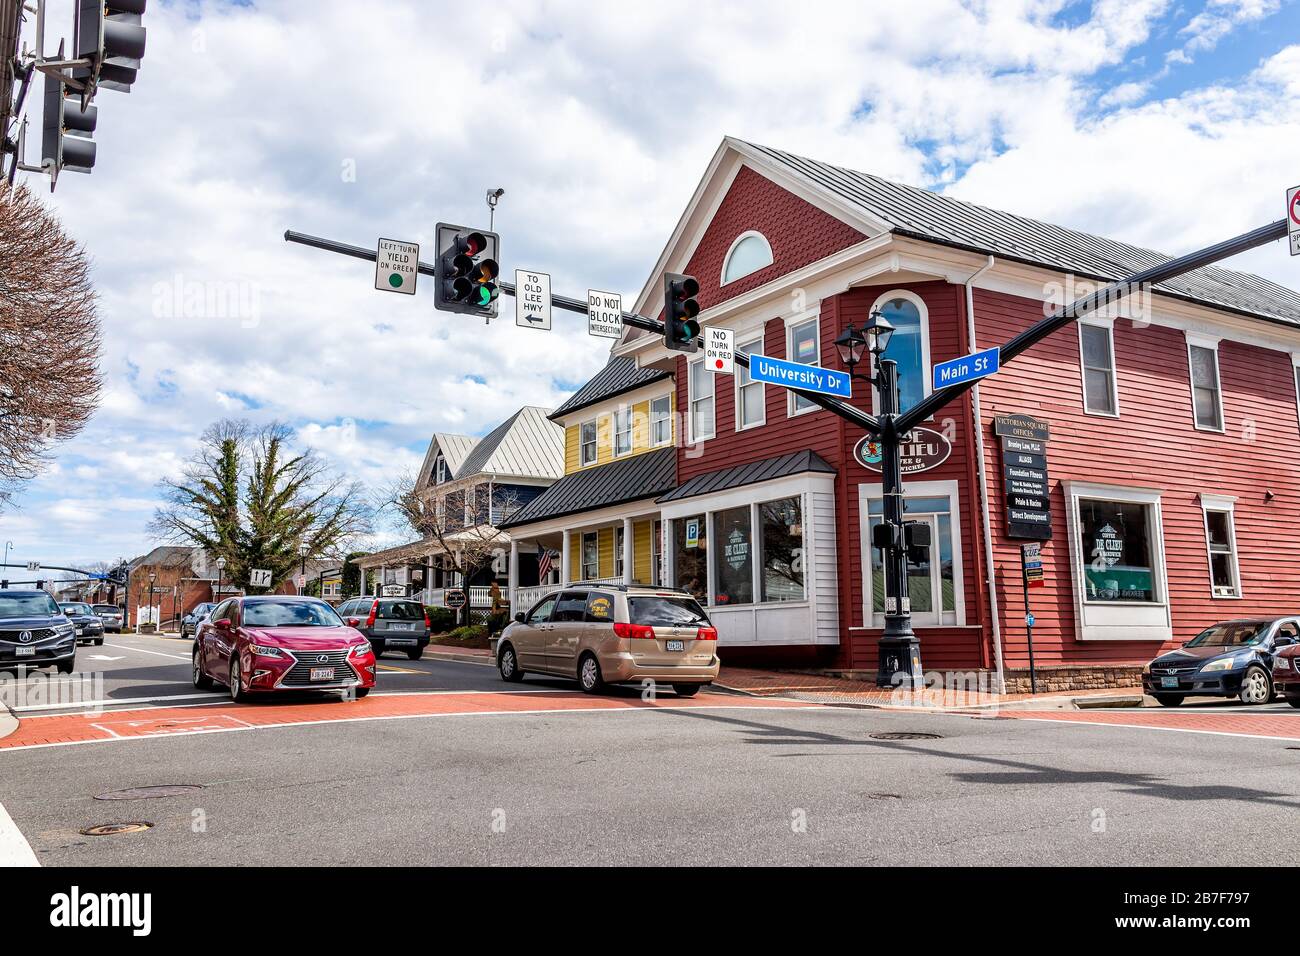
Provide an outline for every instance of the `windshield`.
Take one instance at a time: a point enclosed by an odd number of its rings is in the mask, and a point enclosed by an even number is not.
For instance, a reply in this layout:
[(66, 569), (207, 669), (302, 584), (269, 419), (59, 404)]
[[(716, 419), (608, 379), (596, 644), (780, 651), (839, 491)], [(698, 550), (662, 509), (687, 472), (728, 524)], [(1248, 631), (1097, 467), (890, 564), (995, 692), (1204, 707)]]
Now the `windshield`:
[(214, 603), (201, 603), (195, 607), (191, 613), (198, 618), (203, 618), (213, 610), (216, 606)]
[(1218, 624), (1206, 629), (1185, 645), (1189, 647), (1218, 646), (1245, 646), (1257, 644), (1268, 634), (1273, 622), (1269, 621), (1236, 621)]
[(113, 605), (95, 605), (93, 610), (97, 613), (119, 613), (119, 608)]
[(71, 602), (60, 605), (65, 613), (80, 615), (92, 615), (93, 613), (89, 605), (81, 603), (74, 603)]
[(380, 601), (377, 617), (384, 619), (407, 621), (423, 620), (424, 614), (423, 605), (414, 602), (404, 601)]
[(324, 603), (309, 601), (295, 601), (257, 602), (245, 602), (243, 609), (243, 626), (248, 627), (342, 627), (342, 622), (333, 608)]
[(689, 597), (659, 597), (634, 597), (628, 599), (630, 623), (651, 626), (662, 626), (666, 627), (706, 625), (710, 623), (705, 613), (694, 599)]
[(47, 594), (11, 595), (0, 593), (0, 620), (10, 619), (60, 616), (60, 610), (53, 598)]

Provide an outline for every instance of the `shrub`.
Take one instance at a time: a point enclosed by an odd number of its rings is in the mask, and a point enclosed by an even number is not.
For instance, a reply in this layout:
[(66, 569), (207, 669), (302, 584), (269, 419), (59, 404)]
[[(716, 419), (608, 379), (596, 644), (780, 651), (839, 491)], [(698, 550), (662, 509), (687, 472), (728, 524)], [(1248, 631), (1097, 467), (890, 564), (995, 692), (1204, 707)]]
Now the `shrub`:
[(456, 640), (463, 641), (482, 640), (487, 638), (488, 634), (487, 628), (482, 625), (469, 625), (456, 628), (450, 632), (449, 637)]
[(455, 626), (456, 613), (448, 608), (440, 606), (426, 606), (426, 613), (428, 614), (432, 633), (442, 633), (452, 630)]

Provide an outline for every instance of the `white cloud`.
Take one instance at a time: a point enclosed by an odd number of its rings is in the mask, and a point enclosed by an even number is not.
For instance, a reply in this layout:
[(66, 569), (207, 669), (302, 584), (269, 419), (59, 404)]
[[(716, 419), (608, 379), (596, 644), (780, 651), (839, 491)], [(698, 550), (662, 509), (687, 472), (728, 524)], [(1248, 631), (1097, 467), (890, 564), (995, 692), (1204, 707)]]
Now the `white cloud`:
[(1209, 0), (1204, 9), (1193, 17), (1178, 33), (1187, 38), (1182, 47), (1169, 51), (1166, 55), (1166, 62), (1185, 64), (1192, 62), (1196, 54), (1214, 49), (1222, 39), (1239, 26), (1260, 21), (1277, 12), (1281, 6), (1281, 0)]

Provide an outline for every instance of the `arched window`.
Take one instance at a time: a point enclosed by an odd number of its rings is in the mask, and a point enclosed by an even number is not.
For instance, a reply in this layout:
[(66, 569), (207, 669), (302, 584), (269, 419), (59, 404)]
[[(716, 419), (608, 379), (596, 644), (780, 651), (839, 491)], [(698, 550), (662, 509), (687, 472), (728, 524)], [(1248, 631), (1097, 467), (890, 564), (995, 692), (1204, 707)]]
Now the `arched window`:
[(742, 234), (734, 241), (724, 260), (721, 281), (723, 285), (751, 274), (771, 264), (774, 260), (768, 241), (758, 232), (751, 231)]
[(894, 290), (880, 297), (873, 306), (873, 311), (878, 310), (896, 328), (882, 357), (896, 361), (898, 369), (900, 408), (904, 412), (922, 400), (930, 392), (930, 373), (928, 315), (924, 302), (915, 294), (902, 290)]

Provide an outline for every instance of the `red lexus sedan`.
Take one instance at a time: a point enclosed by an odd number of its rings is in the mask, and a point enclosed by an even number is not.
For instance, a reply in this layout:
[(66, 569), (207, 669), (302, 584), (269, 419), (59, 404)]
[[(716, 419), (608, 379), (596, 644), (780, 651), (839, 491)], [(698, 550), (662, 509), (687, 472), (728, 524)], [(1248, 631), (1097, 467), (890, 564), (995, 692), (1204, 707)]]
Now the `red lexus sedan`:
[(232, 700), (243, 701), (253, 694), (286, 690), (341, 690), (354, 692), (357, 699), (366, 696), (375, 683), (376, 661), (370, 644), (357, 630), (344, 624), (331, 605), (319, 599), (295, 596), (232, 597), (216, 606), (196, 634), (192, 660), (194, 687), (209, 690), (216, 684), (228, 686)]

